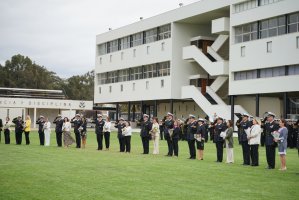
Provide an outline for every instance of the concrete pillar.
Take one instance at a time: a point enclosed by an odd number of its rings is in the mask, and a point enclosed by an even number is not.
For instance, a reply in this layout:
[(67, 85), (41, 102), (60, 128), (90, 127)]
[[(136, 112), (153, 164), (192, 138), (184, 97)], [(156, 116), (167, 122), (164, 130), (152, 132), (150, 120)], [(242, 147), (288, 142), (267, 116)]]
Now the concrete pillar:
[(256, 114), (255, 112), (256, 117), (259, 117), (259, 102), (260, 98), (259, 94), (256, 94)]
[(33, 125), (33, 128), (36, 128), (36, 123), (37, 119), (36, 118), (37, 108), (34, 108), (33, 123), (32, 121)]
[(130, 117), (131, 113), (131, 102), (128, 102), (128, 119), (127, 117), (128, 121), (131, 121), (131, 115)]

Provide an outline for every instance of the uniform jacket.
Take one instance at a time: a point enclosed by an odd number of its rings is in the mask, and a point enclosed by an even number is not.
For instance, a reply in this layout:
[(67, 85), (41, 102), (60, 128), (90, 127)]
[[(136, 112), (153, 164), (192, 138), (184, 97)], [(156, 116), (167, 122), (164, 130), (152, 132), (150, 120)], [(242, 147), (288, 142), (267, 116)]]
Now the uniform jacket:
[(23, 121), (22, 120), (18, 120), (17, 118), (13, 119), (12, 123), (13, 122), (15, 125), (15, 132), (18, 133), (22, 133), (23, 131), (23, 127), (24, 129), (23, 125)]
[(147, 122), (142, 122), (141, 127), (140, 136), (143, 137), (149, 137), (149, 138), (151, 137), (150, 133), (149, 133), (152, 128), (152, 123), (149, 121), (145, 121)]
[(197, 133), (195, 134), (199, 134), (201, 136), (202, 140), (204, 140), (206, 133), (206, 128), (204, 124), (200, 125), (198, 125), (197, 129)]
[(279, 125), (273, 120), (274, 121), (265, 123), (265, 126), (264, 124), (266, 133), (265, 140), (265, 145), (273, 145), (275, 144), (273, 140), (274, 139), (271, 133), (275, 132), (273, 131), (278, 131), (279, 127)]
[(251, 122), (247, 120), (246, 122), (242, 121), (241, 120), (240, 127), (240, 141), (243, 142), (248, 141), (246, 131), (244, 130), (246, 130), (252, 126), (252, 122)]
[(117, 123), (117, 125), (116, 123), (114, 127), (118, 129), (118, 136), (117, 134), (118, 138), (122, 138), (125, 136), (122, 134), (122, 130), (125, 126), (125, 124)]
[(64, 123), (62, 118), (56, 118), (53, 123), (56, 124), (55, 131), (57, 133), (62, 133), (62, 129), (63, 123)]
[(39, 120), (35, 123), (39, 125), (38, 129), (38, 133), (42, 133), (45, 131), (43, 129), (45, 121), (41, 120)]
[(103, 134), (104, 124), (105, 126), (105, 121), (103, 120), (99, 121), (98, 118), (95, 122), (95, 133), (98, 134)]
[(173, 129), (174, 125), (174, 121), (172, 120), (165, 120), (164, 134), (164, 138), (167, 139), (171, 138), (170, 137), (169, 129)]
[(73, 122), (74, 126), (74, 132), (79, 134), (80, 133), (79, 128), (81, 126), (82, 122), (80, 119), (76, 119), (74, 117), (71, 121), (72, 124)]
[(215, 127), (214, 134), (215, 132), (214, 137), (214, 141), (215, 143), (219, 142), (223, 142), (224, 141), (222, 137), (220, 136), (221, 132), (225, 131), (227, 128), (227, 126), (223, 123), (219, 124), (216, 124)]
[(185, 138), (189, 141), (193, 141), (195, 140), (194, 135), (196, 134), (197, 130), (197, 121), (195, 121), (193, 122), (188, 124), (187, 134), (187, 138)]

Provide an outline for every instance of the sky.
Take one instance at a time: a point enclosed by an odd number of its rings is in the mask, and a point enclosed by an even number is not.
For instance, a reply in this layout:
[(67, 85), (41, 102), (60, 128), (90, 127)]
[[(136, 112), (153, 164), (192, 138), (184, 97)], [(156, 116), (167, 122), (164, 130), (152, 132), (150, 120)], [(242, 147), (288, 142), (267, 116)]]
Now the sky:
[(75, 75), (81, 75), (93, 69), (95, 61), (95, 43), (96, 35), (102, 33), (107, 32), (110, 27), (114, 29), (139, 21), (139, 17), (147, 18), (179, 7), (179, 3), (186, 5), (195, 2), (199, 0), (98, 0), (0, 0), (0, 62), (2, 65), (14, 55), (19, 54), (30, 57), (36, 64), (45, 66), (48, 69), (57, 73), (60, 77), (65, 78)]

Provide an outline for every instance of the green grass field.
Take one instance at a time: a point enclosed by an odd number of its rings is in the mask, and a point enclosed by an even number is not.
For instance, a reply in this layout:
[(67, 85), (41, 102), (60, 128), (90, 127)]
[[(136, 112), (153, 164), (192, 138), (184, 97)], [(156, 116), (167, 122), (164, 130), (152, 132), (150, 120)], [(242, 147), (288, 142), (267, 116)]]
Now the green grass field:
[[(260, 148), (260, 166), (255, 168), (242, 166), (241, 149), (239, 145), (235, 145), (235, 164), (215, 163), (215, 146), (210, 142), (206, 143), (204, 161), (188, 160), (188, 147), (186, 142), (180, 141), (179, 146), (179, 158), (164, 157), (167, 151), (166, 141), (160, 141), (160, 155), (141, 155), (142, 149), (140, 138), (136, 132), (132, 138), (132, 154), (119, 153), (118, 141), (114, 132), (111, 136), (111, 151), (96, 151), (96, 142), (95, 135), (91, 129), (88, 136), (86, 149), (77, 149), (73, 147), (68, 149), (56, 147), (55, 134), (51, 134), (51, 147), (39, 147), (37, 132), (30, 133), (31, 142), (29, 146), (24, 145), (24, 137), (22, 146), (15, 145), (14, 132), (11, 136), (12, 144), (8, 145), (3, 144), (3, 132), (0, 147), (0, 199), (6, 200), (13, 199), (128, 199), (260, 199), (299, 199), (299, 160), (296, 149), (287, 151), (287, 164), (288, 170), (284, 172), (278, 171), (280, 163), (277, 157), (275, 170), (268, 170), (264, 169), (266, 165), (265, 152), (264, 148)], [(149, 148), (152, 152), (152, 142)]]

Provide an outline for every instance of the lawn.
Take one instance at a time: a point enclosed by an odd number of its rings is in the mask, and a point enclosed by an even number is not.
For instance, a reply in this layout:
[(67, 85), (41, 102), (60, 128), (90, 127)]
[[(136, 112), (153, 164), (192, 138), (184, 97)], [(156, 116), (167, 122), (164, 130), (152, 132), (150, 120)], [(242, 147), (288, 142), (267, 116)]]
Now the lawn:
[(280, 163), (277, 157), (275, 170), (268, 170), (264, 169), (266, 165), (265, 152), (264, 148), (260, 148), (260, 167), (242, 167), (241, 150), (240, 145), (235, 145), (235, 164), (215, 163), (216, 154), (215, 146), (210, 142), (206, 144), (205, 149), (204, 161), (192, 160), (187, 159), (188, 155), (188, 147), (186, 142), (179, 142), (179, 158), (164, 157), (167, 151), (166, 141), (160, 141), (160, 155), (141, 155), (142, 149), (140, 138), (136, 132), (132, 138), (132, 154), (119, 153), (118, 143), (115, 132), (111, 136), (112, 145), (110, 151), (96, 151), (96, 143), (95, 134), (90, 129), (86, 149), (77, 149), (73, 147), (68, 149), (56, 147), (55, 134), (51, 134), (51, 147), (42, 147), (38, 145), (38, 137), (36, 131), (30, 134), (31, 142), (29, 146), (24, 145), (24, 137), (22, 146), (15, 145), (13, 133), (11, 139), (13, 144), (9, 145), (3, 144), (3, 132), (0, 147), (0, 200), (15, 199), (125, 199), (220, 199), (299, 199), (299, 158), (295, 149), (288, 150), (287, 159), (288, 170), (284, 172), (278, 171)]

